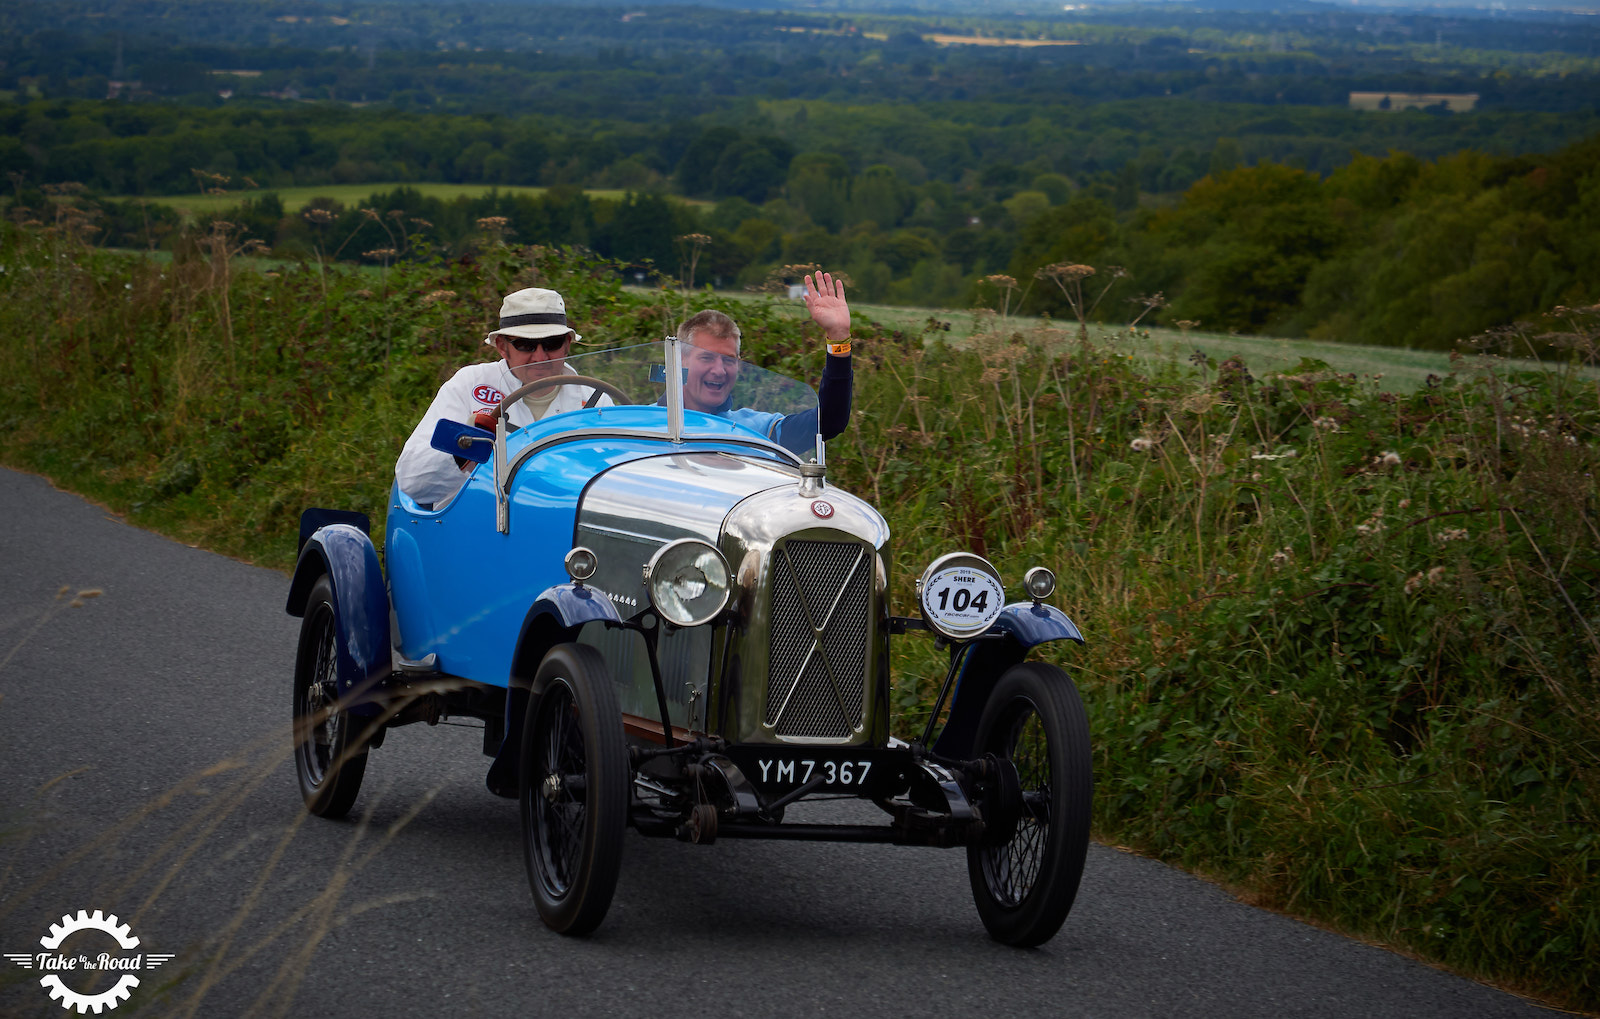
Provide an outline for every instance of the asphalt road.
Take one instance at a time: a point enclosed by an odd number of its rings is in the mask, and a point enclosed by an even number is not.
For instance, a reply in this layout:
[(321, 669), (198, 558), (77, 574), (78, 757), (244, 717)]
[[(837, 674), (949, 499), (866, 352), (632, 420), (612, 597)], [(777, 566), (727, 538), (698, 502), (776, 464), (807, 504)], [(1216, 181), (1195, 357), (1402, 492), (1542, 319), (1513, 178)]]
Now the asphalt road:
[[(519, 851), (516, 805), (487, 793), (477, 730), (419, 725), (394, 731), (373, 758), (352, 819), (332, 823), (303, 813), (288, 752), (289, 686), (298, 622), (283, 612), (287, 578), (142, 531), (38, 478), (0, 470), (0, 953), (33, 954), (53, 923), (84, 909), (117, 914), (148, 953), (173, 953), (110, 1015), (207, 1016), (698, 1015), (778, 1016), (936, 1011), (956, 1015), (1459, 1017), (1549, 1015), (1517, 998), (1236, 901), (1218, 888), (1157, 863), (1094, 845), (1076, 907), (1058, 936), (1038, 950), (1012, 950), (989, 941), (975, 912), (960, 851), (871, 846), (730, 842), (700, 847), (628, 834), (621, 882), (606, 923), (588, 940), (563, 939), (542, 927), (531, 903)], [(62, 1016), (33, 972), (0, 959), (0, 1016)], [(105, 988), (110, 973), (72, 974), (68, 985), (85, 993)], [(66, 943), (87, 953), (108, 935), (84, 930)]]

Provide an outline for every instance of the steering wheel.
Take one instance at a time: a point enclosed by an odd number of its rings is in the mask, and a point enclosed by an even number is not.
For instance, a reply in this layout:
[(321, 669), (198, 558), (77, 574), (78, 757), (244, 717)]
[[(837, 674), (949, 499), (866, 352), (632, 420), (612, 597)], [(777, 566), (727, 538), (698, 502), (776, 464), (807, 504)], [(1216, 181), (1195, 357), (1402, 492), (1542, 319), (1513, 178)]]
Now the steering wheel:
[(533, 381), (518, 388), (502, 399), (491, 413), (493, 419), (498, 421), (504, 410), (525, 396), (554, 387), (573, 385), (589, 387), (597, 391), (584, 406), (593, 407), (601, 394), (609, 396), (617, 406), (631, 405), (633, 401), (623, 392), (611, 383), (589, 376), (563, 374)]

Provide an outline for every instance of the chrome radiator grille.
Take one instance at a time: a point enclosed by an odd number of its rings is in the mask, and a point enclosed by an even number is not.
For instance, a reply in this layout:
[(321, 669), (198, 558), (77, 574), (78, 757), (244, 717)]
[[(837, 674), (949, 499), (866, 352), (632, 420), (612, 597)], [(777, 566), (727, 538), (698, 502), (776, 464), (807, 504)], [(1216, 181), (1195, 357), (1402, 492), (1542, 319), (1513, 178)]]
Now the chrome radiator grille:
[(765, 721), (780, 736), (822, 739), (845, 739), (862, 723), (873, 554), (870, 547), (859, 543), (793, 540), (774, 549), (769, 675)]

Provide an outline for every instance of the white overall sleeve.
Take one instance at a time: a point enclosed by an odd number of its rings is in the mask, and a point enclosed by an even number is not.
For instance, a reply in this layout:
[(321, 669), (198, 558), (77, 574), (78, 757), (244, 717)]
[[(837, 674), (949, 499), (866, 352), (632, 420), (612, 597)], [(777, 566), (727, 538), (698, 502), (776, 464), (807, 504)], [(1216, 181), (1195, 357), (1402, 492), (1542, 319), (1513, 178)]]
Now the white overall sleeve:
[(401, 490), (419, 503), (436, 506), (454, 496), (466, 480), (466, 472), (458, 468), (453, 455), (431, 448), (430, 441), (439, 420), (450, 420), (470, 424), (477, 406), (472, 397), (472, 379), (464, 369), (442, 385), (424, 416), (406, 441), (396, 465), (396, 478)]

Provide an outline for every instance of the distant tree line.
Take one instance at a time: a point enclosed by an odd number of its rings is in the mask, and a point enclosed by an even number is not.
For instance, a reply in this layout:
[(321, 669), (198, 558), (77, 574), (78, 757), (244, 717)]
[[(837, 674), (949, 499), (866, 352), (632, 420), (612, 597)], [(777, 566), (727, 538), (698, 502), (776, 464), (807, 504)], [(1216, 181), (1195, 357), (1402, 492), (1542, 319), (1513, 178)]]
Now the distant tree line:
[[(1547, 156), (1493, 157), (1469, 150), (1429, 162), (1404, 153), (1357, 158), (1325, 178), (1284, 164), (1232, 165), (1221, 151), (1211, 171), (1166, 207), (1143, 207), (1131, 173), (1081, 186), (1062, 174), (989, 171), (961, 187), (938, 179), (914, 185), (885, 163), (854, 171), (837, 155), (805, 152), (789, 159), (785, 174), (761, 204), (736, 194), (700, 206), (654, 191), (601, 199), (564, 185), (539, 194), (498, 192), (446, 201), (406, 187), (381, 192), (351, 207), (323, 198), (291, 214), (274, 193), (249, 198), (217, 216), (240, 240), (257, 239), (279, 258), (336, 258), (382, 264), (433, 256), (469, 257), (486, 243), (570, 245), (619, 260), (643, 280), (753, 287), (796, 265), (821, 264), (845, 273), (859, 299), (921, 306), (978, 307), (1073, 318), (1072, 300), (1057, 280), (1064, 267), (1080, 267), (1080, 289), (1098, 301), (1093, 317), (1108, 323), (1192, 323), (1211, 331), (1229, 330), (1444, 349), (1459, 339), (1564, 305), (1579, 307), (1600, 302), (1600, 192), (1593, 167), (1600, 165), (1600, 133)], [(130, 247), (191, 248), (209, 226), (160, 203), (93, 198), (53, 184), (49, 192), (22, 188), (10, 215), (48, 225), (70, 218), (90, 240)], [(759, 139), (708, 132), (691, 144), (708, 146), (683, 184), (711, 190), (782, 156)]]
[(1079, 187), (1127, 176), (1139, 193), (1175, 192), (1232, 163), (1280, 162), (1327, 175), (1360, 151), (1376, 156), (1398, 148), (1431, 159), (1466, 147), (1506, 154), (1548, 151), (1600, 130), (1600, 113), (1536, 114), (1481, 112), (1452, 116), (1310, 107), (1263, 108), (1175, 99), (1150, 99), (1085, 105), (1061, 103), (1021, 107), (995, 102), (841, 104), (784, 100), (749, 103), (737, 114), (648, 122), (542, 114), (515, 116), (425, 113), (312, 104), (223, 108), (107, 101), (43, 101), (0, 103), (0, 174), (17, 174), (33, 184), (75, 182), (109, 194), (178, 194), (198, 189), (196, 170), (231, 177), (234, 187), (395, 182), (447, 182), (665, 190), (706, 198), (741, 197), (757, 204), (780, 194), (798, 154), (814, 154), (856, 175), (873, 165), (889, 165), (911, 187), (942, 181), (958, 189), (991, 188), (984, 196), (1001, 200), (1039, 174), (1062, 174)]

